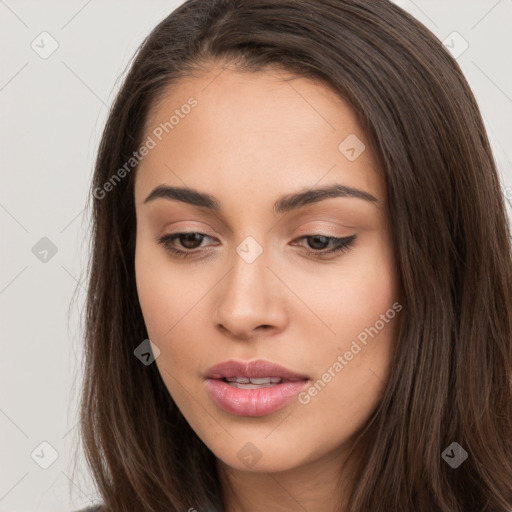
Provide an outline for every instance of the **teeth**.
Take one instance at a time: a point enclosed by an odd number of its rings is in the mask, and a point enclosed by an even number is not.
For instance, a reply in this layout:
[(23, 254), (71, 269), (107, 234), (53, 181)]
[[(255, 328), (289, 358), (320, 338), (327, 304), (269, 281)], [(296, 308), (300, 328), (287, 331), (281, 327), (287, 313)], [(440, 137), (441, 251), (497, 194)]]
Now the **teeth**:
[(250, 383), (250, 379), (246, 377), (231, 377), (225, 379), (229, 382), (245, 383), (246, 384)]
[(256, 388), (251, 388), (243, 386), (248, 389), (257, 389), (257, 387), (265, 387), (268, 385), (279, 383), (283, 380), (278, 377), (255, 378), (241, 377), (231, 377), (226, 379), (229, 383), (243, 384), (250, 385), (251, 384), (256, 386)]
[(251, 390), (259, 389), (267, 387), (271, 387), (275, 385), (270, 383), (266, 384), (242, 384), (235, 382), (236, 383), (231, 383), (229, 384), (240, 389), (248, 389), (246, 390), (253, 389)]
[(254, 384), (258, 385), (265, 384), (270, 384), (271, 382), (270, 377), (266, 377), (268, 378), (250, 378), (251, 383)]

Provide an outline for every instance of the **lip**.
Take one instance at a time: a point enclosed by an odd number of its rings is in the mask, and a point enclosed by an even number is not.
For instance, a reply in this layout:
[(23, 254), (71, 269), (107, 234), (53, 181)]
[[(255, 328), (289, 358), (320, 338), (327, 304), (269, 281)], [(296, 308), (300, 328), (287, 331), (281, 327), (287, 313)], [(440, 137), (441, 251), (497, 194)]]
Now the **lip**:
[(223, 362), (210, 368), (206, 373), (205, 378), (210, 379), (216, 379), (229, 378), (243, 376), (251, 378), (278, 377), (287, 381), (293, 381), (309, 379), (308, 376), (294, 372), (274, 363), (261, 359), (250, 361), (241, 361), (231, 360)]
[[(230, 360), (216, 365), (208, 370), (205, 376), (206, 389), (210, 396), (217, 406), (226, 412), (239, 416), (261, 416), (272, 414), (286, 405), (309, 384), (309, 377), (289, 370), (279, 365), (263, 360), (256, 360), (247, 362)], [(258, 389), (241, 389), (230, 385), (222, 379), (242, 376), (251, 378), (280, 377), (283, 382)]]

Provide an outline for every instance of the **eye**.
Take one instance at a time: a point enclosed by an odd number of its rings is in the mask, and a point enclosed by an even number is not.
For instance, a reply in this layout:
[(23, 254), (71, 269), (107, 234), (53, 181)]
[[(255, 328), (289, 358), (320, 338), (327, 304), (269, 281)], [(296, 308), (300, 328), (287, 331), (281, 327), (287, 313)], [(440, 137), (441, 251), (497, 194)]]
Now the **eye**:
[[(308, 247), (304, 247), (307, 253), (315, 257), (321, 258), (327, 255), (338, 253), (340, 253), (349, 249), (356, 238), (356, 235), (352, 235), (348, 237), (332, 237), (319, 234), (315, 234), (313, 235), (307, 235), (300, 238), (298, 240), (306, 239), (308, 243)], [(330, 246), (330, 248), (326, 248)]]
[[(157, 240), (166, 250), (175, 255), (182, 258), (191, 257), (202, 251), (200, 248), (205, 238), (213, 238), (203, 233), (193, 232), (185, 232), (162, 236)], [(296, 240), (307, 240), (309, 247), (300, 246), (310, 255), (319, 258), (329, 255), (342, 252), (349, 249), (357, 235), (346, 237), (332, 237), (319, 234), (306, 235)], [(181, 248), (175, 246), (177, 240)]]
[[(205, 237), (212, 238), (203, 233), (191, 232), (187, 232), (185, 233), (177, 233), (170, 235), (166, 235), (160, 238), (158, 241), (167, 250), (173, 254), (184, 258), (193, 256), (198, 252), (196, 249), (201, 246), (201, 243)], [(178, 240), (181, 245), (185, 250), (175, 247), (174, 240)]]

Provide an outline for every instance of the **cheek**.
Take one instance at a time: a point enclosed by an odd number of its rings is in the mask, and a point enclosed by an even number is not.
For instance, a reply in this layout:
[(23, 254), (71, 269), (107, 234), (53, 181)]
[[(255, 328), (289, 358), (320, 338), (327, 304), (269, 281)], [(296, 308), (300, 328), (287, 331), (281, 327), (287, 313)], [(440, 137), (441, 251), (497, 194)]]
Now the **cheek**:
[(191, 285), (195, 279), (192, 272), (189, 277), (177, 265), (172, 263), (169, 256), (163, 248), (151, 239), (148, 230), (141, 230), (137, 236), (135, 256), (135, 269), (138, 298), (149, 335), (154, 337), (155, 342), (164, 341), (172, 335), (180, 321), (195, 302), (199, 300), (200, 287)]
[[(297, 279), (297, 283), (302, 282), (301, 289), (311, 310), (316, 313), (316, 318), (309, 316), (310, 321), (298, 320), (303, 340), (317, 340), (314, 351), (304, 342), (304, 353), (310, 353), (310, 364), (316, 378), (321, 381), (311, 391), (311, 407), (317, 411), (331, 409), (334, 403), (341, 407), (331, 415), (339, 421), (347, 421), (346, 412), (353, 412), (354, 427), (371, 413), (384, 388), (390, 370), (396, 337), (396, 318), (399, 314), (397, 277), (392, 249), (385, 238), (376, 237), (370, 244), (361, 245), (360, 249), (341, 259), (339, 265), (332, 266), (323, 274), (315, 274), (316, 285), (313, 289), (313, 280), (309, 277)], [(308, 419), (315, 424), (314, 414)], [(306, 395), (304, 402), (310, 400)]]
[[(161, 350), (156, 362), (169, 389), (176, 387), (170, 375), (175, 375), (182, 380), (181, 374), (189, 376), (196, 375), (198, 363), (204, 356), (204, 348), (201, 334), (205, 331), (198, 320), (205, 315), (203, 299), (209, 287), (208, 283), (198, 284), (193, 272), (185, 272), (177, 266), (172, 264), (164, 250), (145, 242), (141, 239), (136, 248), (135, 261), (136, 282), (139, 301), (149, 338)], [(191, 338), (196, 343), (190, 343)]]
[(376, 252), (362, 255), (352, 273), (346, 281), (341, 294), (340, 307), (342, 323), (345, 327), (345, 333), (355, 337), (367, 328), (374, 325), (381, 315), (386, 313), (397, 299), (397, 281), (391, 257), (387, 257), (381, 253)]
[(323, 319), (336, 334), (333, 338), (323, 337), (322, 342), (315, 344), (315, 350), (310, 352), (310, 363), (316, 379), (300, 398), (302, 406), (297, 413), (305, 428), (311, 431), (321, 430), (330, 443), (326, 448), (332, 449), (342, 440), (346, 441), (351, 435), (361, 429), (374, 411), (385, 389), (391, 367), (396, 337), (398, 312), (395, 282), (392, 271), (377, 264), (360, 273), (351, 280), (340, 281), (340, 289), (332, 293), (337, 299), (336, 304), (323, 312)]
[(144, 243), (137, 241), (135, 256), (135, 268), (137, 292), (143, 316), (150, 337), (156, 344), (163, 333), (162, 319), (165, 318), (164, 311), (168, 309), (168, 302), (172, 297), (170, 293), (166, 293), (165, 281), (165, 275), (162, 271), (161, 265), (155, 263), (151, 249)]
[(332, 264), (319, 266), (314, 273), (298, 266), (287, 269), (287, 281), (313, 314), (303, 315), (305, 308), (296, 308), (297, 323), (301, 325), (305, 339), (318, 339), (318, 330), (320, 327), (324, 337), (331, 340), (327, 348), (330, 352), (337, 345), (340, 350), (346, 342), (356, 337), (364, 329), (373, 325), (392, 305), (397, 300), (398, 294), (397, 279), (392, 251), (387, 239), (383, 236), (372, 236), (366, 241), (343, 255)]
[(184, 313), (183, 309), (187, 300), (188, 290), (174, 274), (164, 251), (155, 244), (146, 239), (142, 233), (137, 240), (135, 255), (135, 268), (137, 292), (142, 312), (150, 339), (162, 350), (167, 340), (177, 328), (173, 327), (178, 323), (180, 318)]

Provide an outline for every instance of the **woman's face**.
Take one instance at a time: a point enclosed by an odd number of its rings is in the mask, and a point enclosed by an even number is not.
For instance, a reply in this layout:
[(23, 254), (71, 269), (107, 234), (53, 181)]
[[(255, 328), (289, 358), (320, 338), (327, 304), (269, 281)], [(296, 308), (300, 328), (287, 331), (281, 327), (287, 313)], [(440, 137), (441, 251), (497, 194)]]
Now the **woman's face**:
[[(160, 352), (155, 362), (172, 398), (196, 433), (221, 461), (234, 469), (271, 472), (291, 469), (344, 452), (375, 409), (387, 381), (395, 341), (398, 289), (387, 210), (385, 185), (358, 121), (347, 104), (328, 88), (303, 77), (284, 82), (285, 75), (274, 71), (251, 73), (217, 69), (208, 74), (186, 79), (173, 86), (149, 116), (135, 184), (137, 224), (136, 275), (138, 294), (149, 337)], [(211, 368), (227, 361), (241, 363), (237, 367)], [(236, 383), (224, 381), (222, 377), (242, 377)], [(329, 194), (318, 191), (337, 186)], [(156, 187), (170, 187), (152, 195)]]

